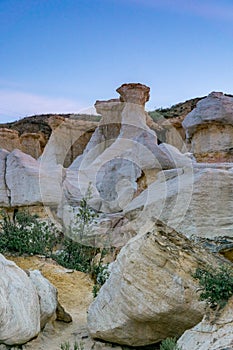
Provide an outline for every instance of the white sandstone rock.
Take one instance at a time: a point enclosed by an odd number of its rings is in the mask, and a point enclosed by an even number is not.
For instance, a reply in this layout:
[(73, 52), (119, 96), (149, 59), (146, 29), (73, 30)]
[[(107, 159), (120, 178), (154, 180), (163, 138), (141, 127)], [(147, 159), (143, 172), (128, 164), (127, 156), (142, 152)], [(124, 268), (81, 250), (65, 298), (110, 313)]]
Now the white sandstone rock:
[(9, 345), (22, 344), (37, 336), (40, 330), (40, 310), (39, 299), (36, 290), (25, 272), (15, 265), (17, 264), (4, 258), (4, 256), (0, 254), (0, 342)]

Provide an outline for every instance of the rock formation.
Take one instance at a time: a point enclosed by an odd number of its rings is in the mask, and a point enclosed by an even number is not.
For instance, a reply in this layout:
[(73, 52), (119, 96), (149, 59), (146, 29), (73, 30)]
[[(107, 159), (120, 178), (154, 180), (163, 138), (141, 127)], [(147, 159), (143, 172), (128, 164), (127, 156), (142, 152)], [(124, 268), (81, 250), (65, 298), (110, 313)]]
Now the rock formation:
[(198, 300), (198, 285), (191, 275), (198, 266), (204, 266), (212, 263), (213, 267), (218, 261), (201, 248), (194, 246), (187, 238), (161, 224), (130, 240), (122, 249), (112, 267), (110, 277), (101, 289), (97, 297), (91, 305), (88, 312), (88, 324), (90, 332), (93, 338), (101, 339), (106, 341), (133, 346), (141, 346), (156, 343), (167, 337), (177, 336), (199, 322), (204, 314), (204, 304)]
[(187, 139), (191, 142), (191, 149), (198, 161), (219, 162), (233, 162), (233, 152), (232, 154), (233, 144), (233, 96), (224, 95), (222, 92), (212, 92), (205, 98), (200, 101), (195, 108), (187, 115), (182, 124), (186, 132)]
[[(137, 181), (141, 176), (153, 170), (154, 177), (159, 170), (173, 168), (190, 164), (190, 159), (173, 148), (165, 145), (158, 145), (156, 134), (146, 124), (146, 119), (147, 115), (144, 109), (144, 106), (149, 97), (149, 88), (141, 84), (124, 84), (116, 90), (121, 94), (120, 100), (98, 101), (96, 104), (97, 111), (103, 115), (102, 119), (99, 126), (93, 135), (82, 156), (78, 157), (68, 170), (67, 175), (67, 180), (69, 177), (69, 171), (78, 171), (79, 181), (82, 184), (86, 182), (86, 184), (90, 183), (94, 186), (96, 209), (105, 212), (120, 212), (133, 198), (138, 189)], [(70, 186), (68, 181), (63, 184), (65, 188)], [(81, 194), (85, 193), (86, 188), (80, 190)]]
[(205, 238), (210, 238), (227, 236), (232, 238), (233, 226), (232, 214), (233, 206), (233, 191), (232, 186), (233, 180), (232, 163), (222, 165), (195, 166), (194, 168), (177, 169), (160, 172), (157, 176), (157, 180), (152, 183), (149, 187), (136, 198), (124, 209), (124, 216), (130, 220), (130, 228), (136, 232), (140, 232), (141, 228), (146, 227), (148, 230), (155, 220), (160, 220), (188, 237), (197, 236)]

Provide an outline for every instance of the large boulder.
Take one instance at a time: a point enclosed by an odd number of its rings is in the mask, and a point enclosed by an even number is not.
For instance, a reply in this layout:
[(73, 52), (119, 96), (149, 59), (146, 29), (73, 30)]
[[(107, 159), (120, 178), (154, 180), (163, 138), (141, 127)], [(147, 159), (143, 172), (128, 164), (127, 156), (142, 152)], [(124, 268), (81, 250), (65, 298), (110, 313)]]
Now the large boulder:
[(193, 245), (187, 238), (161, 224), (148, 231), (133, 238), (123, 247), (112, 267), (110, 277), (101, 289), (97, 297), (91, 305), (88, 312), (88, 327), (93, 338), (97, 338), (107, 341), (134, 346), (141, 346), (156, 343), (167, 337), (176, 336), (200, 322), (204, 314), (204, 303), (199, 301), (197, 281), (193, 279), (191, 275), (198, 266), (205, 266), (208, 262), (214, 266), (216, 262), (215, 258), (199, 247)]
[(58, 305), (57, 296), (57, 291), (55, 287), (43, 276), (39, 270), (32, 270), (34, 271), (29, 271), (29, 277), (36, 290), (39, 297), (40, 309), (40, 326), (42, 330), (46, 324), (47, 323), (51, 320), (57, 319), (56, 318), (56, 310)]
[(233, 190), (232, 186), (233, 180), (233, 163), (219, 165), (217, 164), (201, 165), (191, 168), (177, 169), (160, 172), (157, 176), (157, 180), (129, 204), (125, 209), (124, 214), (130, 223), (130, 229), (136, 233), (146, 228), (149, 230), (154, 221), (158, 219), (162, 221), (169, 226), (188, 237), (195, 236), (212, 239), (220, 236), (232, 237), (233, 227), (232, 210), (233, 212)]
[(231, 299), (222, 311), (218, 315), (215, 311), (212, 315), (205, 316), (202, 321), (191, 329), (186, 331), (177, 342), (180, 347), (184, 350), (188, 350), (192, 349), (199, 350), (229, 350), (233, 349), (233, 299)]
[(0, 254), (0, 331), (0, 343), (4, 343), (8, 345), (22, 344), (37, 336), (40, 330), (40, 308), (38, 295), (33, 285), (25, 272), (15, 265), (16, 264), (4, 258), (4, 256)]
[(213, 92), (205, 98), (198, 102), (196, 108), (194, 109), (187, 115), (182, 124), (186, 132), (187, 139), (191, 142), (191, 149), (198, 161), (218, 162), (233, 161), (233, 155), (232, 151), (233, 145), (233, 96), (225, 95), (220, 92)]

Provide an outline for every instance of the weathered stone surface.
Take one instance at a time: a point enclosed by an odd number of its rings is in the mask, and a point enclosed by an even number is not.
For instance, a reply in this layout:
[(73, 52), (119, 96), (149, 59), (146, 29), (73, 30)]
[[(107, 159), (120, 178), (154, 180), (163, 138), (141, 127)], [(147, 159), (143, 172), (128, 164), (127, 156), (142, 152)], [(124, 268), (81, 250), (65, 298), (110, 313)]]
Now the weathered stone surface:
[(212, 124), (208, 125), (208, 126), (198, 129), (193, 136), (192, 141), (192, 151), (199, 162), (233, 162), (233, 125)]
[(70, 165), (76, 157), (80, 155), (84, 151), (85, 147), (97, 125), (97, 122), (88, 121), (84, 121), (74, 117), (69, 119), (57, 116), (49, 118), (49, 123), (52, 129), (52, 133), (41, 158), (43, 163), (47, 163), (47, 166), (51, 166), (59, 164), (66, 167)]
[(233, 187), (232, 189), (233, 177), (232, 164), (229, 163), (222, 166), (218, 165), (210, 165), (203, 164), (203, 166), (191, 168), (169, 170), (158, 173), (156, 181), (152, 184), (126, 207), (124, 213), (130, 222), (130, 229), (136, 233), (145, 227), (149, 229), (153, 222), (158, 219), (180, 232), (189, 237), (193, 235), (208, 238), (212, 238), (220, 236), (232, 237), (233, 227), (233, 220), (231, 214), (233, 210)]
[(58, 303), (57, 300), (57, 291), (55, 287), (43, 276), (39, 270), (32, 270), (34, 271), (29, 271), (29, 277), (36, 290), (39, 297), (40, 309), (40, 325), (41, 329), (43, 329), (46, 323), (50, 321), (51, 320), (55, 320), (56, 318), (56, 311)]
[(232, 150), (233, 148), (233, 97), (225, 95), (220, 92), (213, 92), (199, 102), (198, 101), (196, 108), (191, 111), (185, 118), (182, 124), (186, 132), (187, 139), (191, 142), (191, 149), (198, 161), (208, 161), (212, 162), (221, 161), (227, 161), (232, 162), (233, 158)]
[(9, 345), (20, 344), (27, 342), (38, 334), (40, 330), (40, 312), (39, 299), (36, 290), (25, 272), (18, 267), (12, 262), (5, 259), (3, 255), (0, 255), (0, 316), (0, 343), (4, 343)]
[(41, 156), (43, 148), (46, 142), (44, 138), (43, 134), (39, 133), (25, 133), (20, 136), (20, 141), (21, 145), (20, 149), (25, 153), (29, 154), (30, 155), (34, 158), (37, 159)]
[(157, 227), (153, 227), (150, 231), (146, 231), (132, 239), (121, 250), (116, 261), (112, 267), (110, 277), (101, 289), (97, 297), (91, 305), (88, 312), (88, 327), (93, 338), (134, 346), (149, 345), (170, 336), (176, 336), (199, 322), (204, 314), (204, 303), (199, 301), (198, 291), (198, 282), (191, 277), (191, 272), (195, 270), (197, 266), (204, 266), (208, 263), (215, 265), (217, 260), (204, 250), (192, 244), (188, 239), (161, 224)]
[(3, 149), (0, 149), (0, 206), (7, 207), (8, 207), (10, 203), (9, 200), (9, 192), (6, 184), (6, 180), (5, 176), (6, 172), (6, 160), (9, 153), (9, 152)]
[(15, 150), (7, 156), (6, 169), (6, 185), (10, 192), (10, 202), (11, 206), (22, 206), (43, 204), (46, 205), (57, 205), (61, 199), (61, 188), (63, 172), (62, 167), (57, 165), (50, 169), (44, 166), (44, 164), (39, 162), (32, 157), (18, 150)]
[(199, 350), (229, 350), (233, 349), (233, 300), (232, 298), (218, 316), (214, 313), (211, 315), (205, 316), (203, 320), (198, 324), (191, 329), (186, 331), (177, 342), (180, 347), (182, 347), (182, 350), (188, 350), (192, 349)]

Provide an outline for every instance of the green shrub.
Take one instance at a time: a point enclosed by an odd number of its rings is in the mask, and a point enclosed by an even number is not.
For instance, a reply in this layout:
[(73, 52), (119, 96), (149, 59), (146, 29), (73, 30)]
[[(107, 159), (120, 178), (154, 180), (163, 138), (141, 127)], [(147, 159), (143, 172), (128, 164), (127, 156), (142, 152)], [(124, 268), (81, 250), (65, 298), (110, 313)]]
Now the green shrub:
[(199, 280), (199, 282), (202, 291), (200, 295), (200, 300), (206, 300), (210, 307), (215, 308), (218, 306), (220, 308), (224, 307), (231, 296), (233, 296), (233, 271), (231, 266), (225, 265), (221, 265), (216, 269), (210, 267), (206, 269), (197, 268), (193, 276), (194, 278)]
[(176, 338), (166, 338), (166, 339), (162, 341), (160, 346), (160, 350), (182, 350), (182, 348), (178, 346), (176, 342)]
[(104, 283), (105, 283), (109, 276), (108, 264), (103, 264), (101, 259), (99, 264), (93, 265), (92, 268), (91, 275), (95, 282), (92, 292), (94, 297), (96, 297), (97, 296), (100, 289)]
[(32, 215), (27, 212), (19, 212), (15, 214), (14, 220), (9, 217), (5, 211), (1, 212), (2, 220), (0, 224), (0, 252), (3, 253), (7, 252), (14, 253), (18, 253), (19, 255), (26, 254), (32, 255), (35, 254), (44, 254), (42, 255), (50, 256), (51, 253), (58, 241), (58, 233), (53, 224), (39, 221), (37, 215)]
[(73, 347), (71, 347), (70, 342), (65, 342), (60, 345), (60, 349), (63, 350), (84, 350), (84, 346), (83, 342), (77, 343), (79, 342), (74, 341), (76, 342), (73, 345)]
[(97, 248), (85, 246), (78, 242), (74, 242), (72, 239), (65, 237), (62, 243), (64, 248), (52, 256), (59, 264), (67, 268), (73, 269), (84, 272), (90, 272), (91, 268), (92, 261), (95, 256), (98, 252), (99, 251)]

